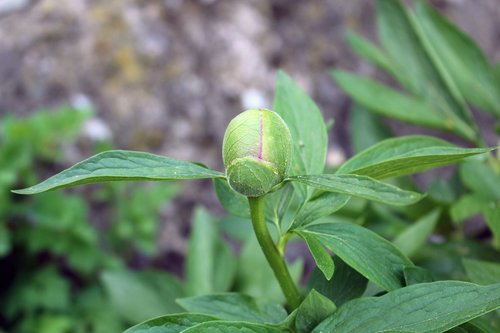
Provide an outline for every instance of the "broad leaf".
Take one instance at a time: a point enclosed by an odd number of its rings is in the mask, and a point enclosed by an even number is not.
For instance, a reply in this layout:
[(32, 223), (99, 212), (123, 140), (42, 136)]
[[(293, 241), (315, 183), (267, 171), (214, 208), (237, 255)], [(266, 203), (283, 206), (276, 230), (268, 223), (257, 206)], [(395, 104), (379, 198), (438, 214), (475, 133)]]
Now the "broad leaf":
[(307, 201), (294, 218), (294, 220), (290, 228), (293, 229), (313, 222), (322, 217), (330, 215), (342, 208), (349, 200), (350, 196), (344, 194), (332, 192), (318, 192), (317, 194)]
[(463, 264), (468, 277), (469, 277), (472, 282), (482, 285), (488, 285), (498, 283), (500, 280), (500, 263), (496, 262), (490, 262), (471, 259), (464, 258), (462, 261)]
[(316, 267), (312, 272), (308, 284), (308, 289), (314, 289), (334, 302), (338, 307), (350, 300), (361, 296), (366, 289), (368, 281), (366, 278), (348, 265), (337, 256), (336, 255), (333, 259), (335, 263), (335, 270), (333, 278), (329, 281), (325, 279), (324, 275)]
[(410, 257), (417, 253), (420, 248), (426, 244), (427, 239), (434, 230), (436, 224), (440, 215), (440, 209), (436, 209), (421, 218), (398, 235), (393, 242), (401, 251), (404, 254), (409, 257)]
[(439, 58), (441, 62), (466, 99), (477, 106), (496, 115), (500, 116), (500, 98), (499, 93), (496, 88), (495, 78), (491, 67), (482, 51), (471, 38), (458, 29), (455, 25), (430, 6), (420, 1), (416, 6), (416, 18), (424, 33), (429, 43), (429, 47), (433, 47), (435, 56)]
[(152, 319), (127, 329), (124, 333), (179, 333), (184, 332), (185, 329), (189, 328), (201, 323), (209, 321), (217, 320), (217, 318), (199, 314), (182, 313), (180, 314), (176, 314), (163, 316)]
[(450, 164), (469, 156), (486, 153), (493, 150), (495, 148), (463, 148), (454, 146), (447, 142), (437, 138), (426, 136), (404, 136), (406, 137), (391, 138), (383, 141), (359, 153), (350, 159), (339, 168), (336, 174), (345, 174), (349, 173), (369, 176), (376, 179), (382, 179), (407, 175)]
[(423, 195), (415, 192), (406, 191), (392, 185), (381, 182), (367, 176), (351, 175), (340, 175), (325, 174), (321, 175), (317, 175), (297, 176), (289, 178), (288, 180), (297, 181), (320, 190), (341, 193), (393, 205), (409, 205), (415, 203), (423, 198)]
[(175, 299), (183, 296), (182, 286), (175, 278), (165, 273), (155, 272), (155, 275), (140, 273), (135, 273), (124, 271), (107, 271), (102, 274), (102, 281), (113, 308), (116, 310), (121, 317), (129, 322), (140, 322), (152, 317), (181, 311), (182, 309), (176, 304)]
[(329, 299), (313, 289), (304, 300), (298, 308), (295, 322), (295, 326), (297, 333), (309, 333), (321, 322), (326, 318), (335, 312), (336, 308), (335, 304)]
[(330, 254), (326, 250), (323, 246), (315, 237), (310, 235), (306, 233), (302, 233), (298, 232), (299, 235), (305, 240), (311, 254), (317, 266), (323, 273), (326, 279), (329, 280), (331, 279), (334, 273), (335, 266), (332, 258)]
[(211, 170), (190, 162), (180, 161), (166, 157), (147, 153), (130, 151), (115, 150), (101, 153), (89, 158), (34, 186), (25, 189), (13, 191), (14, 193), (23, 194), (34, 194), (50, 190), (78, 185), (121, 180), (131, 181), (144, 180), (154, 181), (165, 180), (175, 180), (205, 178), (224, 178), (224, 174), (217, 171)]
[(500, 284), (483, 287), (471, 283), (455, 281), (441, 281), (437, 282), (416, 284), (390, 292), (380, 297), (361, 298), (345, 304), (316, 328), (312, 333), (327, 332), (371, 333), (386, 332), (423, 333), (437, 333), (445, 331), (487, 313), (500, 307)]
[[(293, 151), (292, 164), (290, 172), (291, 175), (309, 174), (319, 174), (323, 172), (326, 159), (327, 143), (327, 134), (326, 127), (321, 112), (311, 98), (285, 73), (281, 71), (278, 72), (275, 97), (273, 104), (273, 110), (281, 116), (289, 127), (291, 133), (294, 146)], [(302, 188), (302, 194), (305, 195), (304, 188)]]
[(354, 224), (338, 223), (332, 223), (330, 224), (319, 224), (306, 226), (299, 231), (314, 237), (331, 250), (350, 266), (354, 268), (368, 279), (374, 282), (386, 290), (393, 290), (404, 286), (403, 268), (407, 266), (413, 266), (413, 263), (388, 241), (369, 230), (363, 227)]
[(290, 331), (288, 329), (273, 325), (260, 324), (244, 322), (213, 321), (202, 323), (193, 327), (187, 329), (182, 333), (230, 333), (228, 332), (235, 333), (287, 333)]
[(186, 288), (189, 295), (196, 296), (210, 293), (227, 291), (232, 285), (236, 274), (237, 264), (236, 259), (219, 234), (219, 232), (216, 222), (205, 209), (197, 208), (194, 213), (192, 227), (188, 245), (188, 254), (186, 260)]
[(178, 303), (185, 309), (190, 312), (206, 314), (211, 315), (224, 320), (235, 321), (243, 321), (269, 323), (279, 323), (286, 319), (287, 315), (286, 311), (281, 305), (273, 303), (260, 301), (246, 295), (234, 293), (225, 293), (178, 299)]

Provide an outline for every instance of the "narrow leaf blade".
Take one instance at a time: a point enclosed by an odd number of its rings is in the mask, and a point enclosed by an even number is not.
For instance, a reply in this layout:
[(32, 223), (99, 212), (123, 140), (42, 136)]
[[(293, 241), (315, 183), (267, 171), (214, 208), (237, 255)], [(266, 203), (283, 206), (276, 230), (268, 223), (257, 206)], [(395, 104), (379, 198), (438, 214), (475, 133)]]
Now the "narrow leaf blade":
[(422, 199), (424, 195), (410, 191), (406, 191), (392, 185), (381, 182), (367, 176), (351, 175), (337, 175), (325, 174), (319, 175), (297, 176), (288, 179), (297, 181), (316, 188), (320, 190), (346, 194), (371, 200), (393, 205), (411, 205)]
[(323, 246), (315, 237), (310, 235), (306, 233), (302, 233), (298, 232), (299, 236), (301, 236), (305, 241), (315, 261), (317, 266), (323, 273), (326, 279), (329, 280), (331, 279), (334, 273), (335, 266), (332, 258), (330, 254), (326, 250)]
[(147, 153), (131, 151), (114, 150), (101, 153), (89, 158), (34, 186), (25, 189), (12, 191), (18, 194), (34, 194), (60, 188), (93, 183), (124, 180), (128, 181), (147, 180), (151, 181), (192, 179), (203, 178), (224, 178), (224, 174), (217, 171), (211, 170), (190, 162), (181, 161), (166, 157)]

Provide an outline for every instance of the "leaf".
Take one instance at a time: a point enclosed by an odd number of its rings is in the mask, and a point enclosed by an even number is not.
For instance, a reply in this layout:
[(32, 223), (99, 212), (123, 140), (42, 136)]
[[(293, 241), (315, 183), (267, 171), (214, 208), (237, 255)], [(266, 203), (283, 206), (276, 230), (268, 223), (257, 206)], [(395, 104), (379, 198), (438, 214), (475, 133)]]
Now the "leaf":
[(477, 194), (467, 194), (462, 196), (459, 200), (455, 202), (451, 205), (450, 212), (451, 217), (454, 222), (462, 222), (471, 217), (479, 214), (485, 210), (492, 203)]
[(416, 284), (390, 292), (380, 297), (374, 297), (362, 298), (345, 304), (316, 328), (312, 333), (327, 332), (372, 333), (380, 332), (429, 333), (436, 333), (445, 331), (489, 312), (500, 307), (500, 284), (483, 287), (471, 283), (455, 281), (439, 281), (437, 282)]
[[(323, 172), (326, 159), (327, 143), (327, 133), (325, 124), (321, 113), (314, 101), (283, 71), (279, 71), (277, 77), (275, 98), (273, 104), (273, 110), (281, 116), (289, 127), (291, 133), (294, 146), (293, 150), (292, 165), (290, 171), (290, 175), (310, 174), (319, 174)], [(303, 196), (307, 193), (302, 191)]]
[(435, 54), (440, 60), (443, 65), (464, 96), (468, 101), (484, 110), (500, 116), (500, 97), (496, 88), (495, 78), (491, 67), (482, 51), (471, 38), (457, 28), (452, 22), (428, 5), (421, 2), (417, 2), (415, 14), (416, 18), (422, 29), (431, 47), (435, 50)]
[(449, 77), (449, 74), (437, 60), (426, 46), (425, 35), (420, 31), (418, 23), (412, 20), (402, 5), (400, 1), (380, 0), (377, 3), (377, 24), (379, 37), (386, 51), (397, 65), (407, 73), (408, 82), (401, 82), (409, 90), (432, 105), (440, 114), (451, 118), (459, 130), (456, 133), (472, 140), (477, 136), (474, 130), (466, 124), (472, 121), (471, 115), (464, 103), (463, 99)]
[(481, 161), (470, 161), (461, 165), (459, 170), (461, 179), (467, 188), (473, 191), (476, 195), (480, 196), (484, 199), (491, 200), (500, 200), (500, 174), (498, 174), (488, 165)]
[(426, 244), (428, 238), (434, 230), (436, 224), (438, 220), (440, 215), (440, 209), (436, 209), (422, 217), (412, 225), (408, 227), (401, 233), (397, 236), (393, 242), (395, 246), (399, 248), (404, 255), (410, 257), (417, 253), (420, 248)]
[(247, 218), (250, 218), (250, 211), (248, 202), (248, 198), (238, 193), (231, 189), (226, 179), (214, 179), (213, 182), (215, 191), (220, 202), (227, 212), (236, 216)]
[(433, 282), (435, 280), (431, 272), (428, 270), (421, 267), (415, 266), (408, 266), (410, 267), (405, 267), (403, 273), (404, 273), (405, 281), (407, 286), (419, 283)]
[(318, 240), (313, 236), (303, 233), (298, 232), (298, 235), (302, 237), (305, 240), (310, 252), (312, 255), (317, 266), (323, 273), (326, 279), (329, 280), (331, 279), (334, 273), (335, 266), (333, 260), (330, 255)]
[(322, 217), (330, 215), (342, 208), (350, 200), (350, 196), (343, 194), (332, 192), (320, 192), (307, 201), (294, 218), (293, 222), (290, 228), (292, 230), (301, 226), (306, 225), (315, 221)]
[(484, 214), (485, 220), (487, 224), (493, 235), (493, 239), (492, 243), (494, 248), (499, 249), (500, 249), (500, 206), (497, 205), (497, 206), (485, 208)]
[(124, 333), (178, 333), (182, 332), (186, 329), (204, 322), (217, 320), (217, 318), (199, 314), (182, 313), (178, 314), (168, 315), (151, 319), (127, 329)]
[[(123, 319), (129, 322), (140, 322), (152, 317), (168, 313), (180, 312), (181, 308), (175, 303), (175, 299), (183, 296), (182, 286), (176, 279), (165, 273), (156, 272), (157, 278), (153, 278), (149, 275), (139, 274), (126, 271), (107, 271), (102, 274), (101, 278), (106, 291), (113, 307)], [(158, 284), (156, 280), (161, 277), (163, 284)]]
[(185, 309), (190, 312), (212, 315), (223, 320), (236, 321), (245, 321), (261, 323), (279, 323), (286, 319), (287, 315), (285, 310), (281, 305), (273, 303), (260, 301), (246, 295), (235, 293), (227, 293), (223, 294), (216, 294), (178, 299), (177, 302)]
[(323, 224), (309, 225), (299, 231), (302, 233), (306, 233), (320, 241), (322, 244), (331, 250), (350, 266), (367, 278), (386, 290), (394, 290), (403, 286), (403, 269), (407, 266), (413, 266), (413, 263), (388, 241), (369, 230), (360, 226), (354, 224), (340, 223), (332, 223), (330, 224)]
[(317, 175), (297, 176), (289, 178), (288, 180), (297, 181), (316, 188), (323, 191), (328, 191), (345, 194), (393, 205), (409, 205), (415, 203), (423, 198), (423, 195), (415, 192), (406, 191), (392, 185), (381, 182), (367, 176), (351, 175), (338, 175), (325, 174), (321, 175)]
[(378, 115), (371, 112), (357, 103), (354, 104), (350, 112), (350, 129), (352, 144), (352, 148), (355, 153), (358, 153), (376, 144), (380, 141), (394, 136), (392, 132)]
[(366, 107), (382, 115), (390, 117), (407, 122), (431, 127), (441, 129), (451, 130), (453, 124), (434, 110), (424, 101), (402, 93), (377, 82), (359, 75), (352, 74), (344, 71), (334, 70), (331, 75), (344, 91), (357, 102)]
[(317, 291), (330, 299), (338, 306), (340, 306), (350, 300), (361, 296), (366, 289), (368, 280), (362, 275), (348, 265), (337, 256), (336, 255), (333, 259), (335, 263), (335, 271), (332, 279), (328, 281), (320, 271), (316, 267), (313, 271), (309, 279), (308, 288), (317, 290)]
[(376, 179), (382, 179), (401, 176), (426, 171), (430, 169), (450, 164), (469, 156), (486, 153), (496, 148), (463, 148), (454, 146), (447, 142), (437, 138), (426, 136), (405, 136), (403, 137), (391, 138), (383, 141), (357, 154), (342, 165), (337, 172), (337, 174), (345, 174), (349, 173), (369, 176)]
[(399, 77), (401, 81), (404, 80), (404, 72), (400, 71), (384, 51), (380, 49), (365, 38), (350, 30), (346, 34), (346, 40), (351, 49), (357, 54), (362, 57), (369, 61), (373, 64), (382, 69), (388, 72), (395, 77)]
[(188, 252), (186, 260), (186, 288), (189, 295), (195, 296), (210, 293), (227, 291), (231, 286), (235, 278), (237, 265), (236, 259), (227, 246), (219, 234), (216, 222), (205, 209), (198, 207), (194, 212), (192, 229), (188, 245)]
[[(285, 302), (284, 296), (272, 270), (271, 269), (260, 247), (254, 234), (252, 233), (245, 243), (238, 259), (237, 291), (247, 294), (258, 299), (270, 301), (281, 304)], [(303, 274), (304, 263), (302, 259), (298, 259), (292, 263), (287, 265), (294, 282), (298, 284)]]
[(464, 258), (462, 262), (468, 277), (469, 277), (472, 282), (482, 285), (489, 285), (498, 283), (500, 280), (500, 263), (496, 262), (490, 262)]
[(196, 164), (188, 162), (180, 161), (166, 157), (147, 153), (130, 151), (115, 150), (101, 153), (87, 159), (34, 186), (25, 189), (12, 191), (18, 194), (34, 194), (60, 188), (68, 187), (78, 185), (112, 181), (126, 180), (127, 181), (148, 180), (152, 181), (167, 180), (195, 179), (200, 178), (224, 178), (224, 174), (213, 170), (208, 169)]
[(220, 333), (224, 332), (239, 333), (285, 333), (289, 332), (288, 329), (283, 328), (278, 326), (262, 324), (258, 324), (245, 322), (236, 322), (214, 321), (206, 322), (185, 330), (183, 333)]
[(336, 305), (330, 300), (313, 289), (312, 289), (297, 310), (295, 325), (297, 333), (310, 333), (314, 327), (315, 327), (322, 321), (336, 311)]

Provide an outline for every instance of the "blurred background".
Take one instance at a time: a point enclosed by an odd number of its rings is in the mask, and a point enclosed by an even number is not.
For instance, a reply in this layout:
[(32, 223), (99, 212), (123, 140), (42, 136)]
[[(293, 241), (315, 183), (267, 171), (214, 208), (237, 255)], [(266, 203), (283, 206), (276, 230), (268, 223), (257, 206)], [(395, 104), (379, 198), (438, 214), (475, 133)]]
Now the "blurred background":
[[(384, 75), (355, 55), (346, 45), (344, 34), (349, 28), (376, 42), (374, 4), (368, 0), (297, 1), (155, 0), (142, 1), (134, 0), (0, 0), (0, 225), (0, 332), (113, 332), (154, 315), (177, 310), (175, 303), (162, 304), (157, 295), (164, 293), (171, 299), (183, 288), (175, 278), (185, 276), (184, 257), (189, 246), (187, 239), (195, 206), (203, 205), (209, 210), (197, 209), (200, 220), (225, 215), (207, 180), (180, 184), (116, 184), (86, 187), (27, 198), (10, 195), (9, 190), (30, 185), (94, 153), (111, 148), (148, 151), (184, 160), (196, 160), (222, 171), (221, 149), (223, 133), (230, 119), (246, 108), (272, 106), (276, 70), (281, 68), (291, 75), (318, 103), (326, 120), (336, 119), (330, 135), (329, 164), (338, 164), (353, 154), (347, 122), (351, 102), (327, 74), (329, 69), (338, 68), (384, 79)], [(474, 39), (493, 63), (500, 62), (500, 6), (497, 0), (445, 0), (430, 2)], [(144, 303), (151, 306), (140, 314), (122, 289), (146, 296)], [(152, 268), (169, 271), (173, 276), (151, 271), (139, 276), (130, 271)], [(157, 285), (171, 278), (171, 291)], [(412, 128), (398, 124), (395, 128), (402, 132), (411, 132)]]

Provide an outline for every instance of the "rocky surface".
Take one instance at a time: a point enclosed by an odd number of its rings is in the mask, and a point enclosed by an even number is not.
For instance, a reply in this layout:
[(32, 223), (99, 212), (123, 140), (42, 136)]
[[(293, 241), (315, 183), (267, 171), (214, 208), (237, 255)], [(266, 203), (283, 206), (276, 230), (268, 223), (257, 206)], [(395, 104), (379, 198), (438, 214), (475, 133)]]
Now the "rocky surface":
[[(346, 29), (350, 28), (374, 39), (373, 0), (298, 1), (160, 0), (73, 0), (69, 1), (49, 0), (3, 0), (0, 10), (0, 114), (7, 112), (26, 114), (40, 108), (66, 104), (92, 103), (105, 133), (107, 128), (120, 148), (153, 151), (181, 159), (196, 160), (217, 168), (222, 168), (220, 148), (224, 130), (229, 120), (245, 108), (257, 106), (271, 107), (275, 69), (284, 68), (318, 101), (326, 118), (336, 118), (332, 141), (332, 157), (341, 160), (348, 149), (347, 117), (348, 101), (327, 75), (327, 68), (336, 67), (368, 74), (374, 72), (374, 68), (360, 61), (346, 47), (343, 38)], [(451, 0), (433, 2), (476, 39), (492, 60), (500, 61), (500, 7), (497, 0)], [(190, 182), (176, 206), (189, 208), (199, 200), (209, 205), (216, 204), (216, 199), (204, 190), (208, 182)], [(166, 214), (170, 224), (187, 219), (171, 207)], [(164, 235), (173, 234), (167, 225)]]

